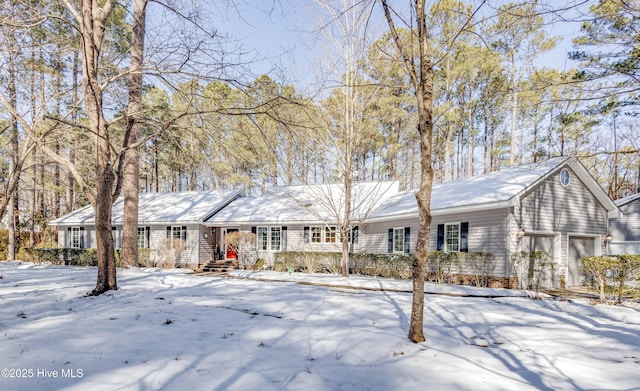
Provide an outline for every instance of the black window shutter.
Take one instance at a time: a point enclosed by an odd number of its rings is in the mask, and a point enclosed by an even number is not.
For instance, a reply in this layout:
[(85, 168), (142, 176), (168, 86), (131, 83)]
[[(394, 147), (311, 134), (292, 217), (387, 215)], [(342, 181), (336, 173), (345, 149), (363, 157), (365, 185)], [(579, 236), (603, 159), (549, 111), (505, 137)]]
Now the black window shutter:
[(257, 227), (253, 226), (251, 228), (251, 232), (252, 234), (256, 234), (257, 232)]
[(67, 228), (68, 240), (68, 247), (72, 247), (73, 240), (72, 239), (72, 228), (70, 227)]
[(356, 226), (352, 229), (352, 243), (354, 244), (358, 244), (359, 232), (359, 228), (360, 227)]
[(145, 228), (145, 235), (146, 239), (144, 245), (145, 247), (143, 248), (150, 248), (150, 227), (148, 226), (146, 227)]
[(171, 226), (167, 226), (166, 229), (166, 237), (167, 239), (171, 239)]
[(309, 243), (310, 241), (310, 228), (309, 226), (305, 226), (304, 228), (303, 226), (303, 242), (305, 243)]
[(80, 227), (80, 248), (84, 248), (84, 227)]
[(394, 231), (391, 227), (388, 231), (388, 253), (393, 253), (393, 239)]
[(444, 243), (444, 224), (438, 224), (437, 229), (437, 251), (443, 251)]
[(410, 251), (410, 227), (405, 227), (404, 230), (404, 251), (405, 253), (409, 253)]
[(462, 222), (460, 226), (460, 252), (468, 252), (468, 222)]
[(181, 228), (182, 232), (182, 240), (186, 242), (187, 238), (187, 228), (186, 226), (182, 226)]
[(281, 249), (282, 251), (286, 251), (287, 247), (287, 226), (282, 226), (281, 230), (281, 234), (282, 238), (281, 239)]

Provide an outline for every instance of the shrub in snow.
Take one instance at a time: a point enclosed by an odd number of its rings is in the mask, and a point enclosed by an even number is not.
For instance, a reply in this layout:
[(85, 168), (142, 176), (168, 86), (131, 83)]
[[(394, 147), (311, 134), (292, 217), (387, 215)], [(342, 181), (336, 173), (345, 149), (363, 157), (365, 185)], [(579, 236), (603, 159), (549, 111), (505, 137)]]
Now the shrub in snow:
[(235, 231), (225, 235), (223, 239), (224, 243), (232, 249), (237, 254), (237, 258), (243, 268), (244, 269), (249, 270), (253, 268), (253, 266), (257, 259), (256, 241), (257, 237), (255, 233), (240, 231)]
[(593, 256), (582, 259), (582, 270), (591, 275), (598, 289), (601, 303), (606, 303), (606, 291), (610, 285), (615, 291), (618, 303), (622, 303), (625, 293), (628, 293), (626, 289), (630, 282), (637, 282), (640, 277), (640, 255), (634, 255), (624, 254), (613, 256)]
[(425, 271), (429, 279), (439, 284), (449, 283), (453, 283), (453, 269), (456, 265), (458, 253), (449, 253), (441, 251), (433, 251), (428, 254), (427, 262), (425, 266)]
[(582, 270), (593, 277), (593, 281), (597, 286), (598, 292), (599, 290), (600, 303), (606, 303), (606, 298), (607, 280), (613, 267), (613, 262), (614, 258), (606, 256), (590, 256), (582, 259)]
[(265, 265), (265, 260), (262, 258), (258, 258), (256, 262), (255, 262), (253, 266), (253, 270), (260, 270), (264, 269)]
[(540, 288), (547, 286), (555, 275), (558, 266), (546, 252), (538, 251), (521, 251), (511, 254), (511, 275), (517, 279), (519, 289), (530, 289), (537, 292)]
[(492, 253), (484, 252), (474, 252), (470, 253), (459, 253), (465, 255), (461, 261), (465, 264), (471, 275), (473, 284), (479, 287), (489, 287), (490, 278), (492, 277), (496, 266), (495, 258)]

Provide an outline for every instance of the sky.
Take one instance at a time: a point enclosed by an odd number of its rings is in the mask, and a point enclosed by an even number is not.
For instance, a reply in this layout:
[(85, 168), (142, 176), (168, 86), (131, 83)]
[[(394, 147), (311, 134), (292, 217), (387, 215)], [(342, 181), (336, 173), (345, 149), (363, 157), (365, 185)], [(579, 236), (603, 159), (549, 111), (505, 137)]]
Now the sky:
[[(308, 1), (280, 0), (282, 1), (259, 1), (257, 5), (250, 1), (238, 2), (236, 8), (212, 8), (212, 12), (219, 17), (214, 23), (223, 32), (238, 39), (244, 48), (251, 51), (264, 60), (256, 62), (253, 67), (255, 74), (270, 73), (277, 79), (290, 83), (304, 85), (313, 82), (312, 63), (323, 56), (318, 56), (318, 49), (314, 41), (316, 30), (314, 17), (310, 15)], [(574, 67), (578, 64), (568, 59), (567, 54), (572, 48), (571, 40), (579, 35), (580, 22), (562, 21), (549, 26), (549, 33), (560, 38), (557, 47), (537, 58), (536, 66), (566, 70)], [(565, 15), (565, 19), (569, 19), (573, 15)]]
[(235, 272), (235, 278), (191, 274), (182, 269), (118, 269), (119, 289), (94, 298), (84, 296), (95, 286), (96, 268), (0, 262), (0, 389), (5, 390), (342, 390), (627, 390), (636, 389), (640, 383), (640, 304), (629, 301), (624, 305), (594, 305), (587, 299), (530, 299), (523, 291), (426, 284), (424, 327), (427, 341), (418, 345), (407, 340), (411, 300), (411, 281), (354, 276), (349, 277), (265, 272)]

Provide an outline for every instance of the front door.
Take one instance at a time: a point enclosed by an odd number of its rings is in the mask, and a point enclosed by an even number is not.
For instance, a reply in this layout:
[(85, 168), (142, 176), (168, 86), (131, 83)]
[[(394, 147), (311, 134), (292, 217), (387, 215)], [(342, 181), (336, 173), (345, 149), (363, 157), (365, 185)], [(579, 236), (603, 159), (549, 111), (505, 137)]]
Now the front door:
[(222, 234), (223, 234), (223, 238), (222, 239), (224, 243), (225, 249), (225, 255), (226, 259), (237, 259), (237, 254), (234, 246), (232, 246), (226, 242), (225, 238), (227, 234), (238, 231), (238, 229), (223, 229)]

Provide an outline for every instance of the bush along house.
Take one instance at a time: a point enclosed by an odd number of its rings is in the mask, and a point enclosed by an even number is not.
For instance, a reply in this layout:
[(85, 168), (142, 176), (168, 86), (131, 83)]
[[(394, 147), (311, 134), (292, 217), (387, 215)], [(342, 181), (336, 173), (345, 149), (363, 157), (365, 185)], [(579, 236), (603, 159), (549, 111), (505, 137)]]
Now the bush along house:
[[(608, 233), (608, 218), (620, 215), (617, 207), (595, 180), (577, 160), (572, 158), (555, 158), (544, 162), (530, 164), (465, 179), (434, 185), (431, 203), (432, 220), (429, 247), (431, 253), (428, 273), (433, 278), (469, 283), (483, 279), (492, 286), (532, 288), (539, 287), (561, 287), (581, 285), (586, 277), (580, 270), (581, 258), (592, 255), (599, 255), (604, 252)], [(367, 250), (376, 253), (414, 252), (417, 239), (418, 209), (413, 192), (401, 192), (390, 198), (375, 211), (363, 227), (367, 240)]]
[[(620, 217), (619, 209), (582, 165), (575, 158), (555, 158), (547, 161), (529, 164), (460, 180), (434, 185), (431, 204), (433, 218), (430, 231), (428, 277), (443, 282), (525, 288), (577, 286), (584, 282), (585, 276), (580, 269), (581, 259), (587, 256), (605, 254), (608, 236), (608, 219)], [(346, 198), (341, 185), (313, 185), (277, 187), (258, 197), (246, 197), (239, 191), (219, 192), (151, 193), (141, 194), (139, 238), (140, 247), (150, 248), (151, 258), (159, 261), (168, 257), (161, 250), (177, 240), (183, 245), (174, 262), (197, 270), (217, 268), (251, 267), (258, 259), (267, 267), (272, 267), (290, 254), (299, 265), (314, 254), (336, 259), (341, 249), (341, 227), (345, 216), (349, 216), (348, 238), (353, 270), (360, 273), (363, 260), (408, 260), (415, 252), (419, 226), (417, 204), (413, 191), (399, 191), (397, 182), (355, 183), (351, 193), (351, 207), (345, 215)], [(64, 247), (95, 247), (93, 211), (89, 206), (55, 220), (50, 224), (58, 227), (59, 246)], [(117, 247), (121, 242), (122, 201), (114, 203), (114, 239)], [(367, 273), (384, 275), (384, 269), (401, 267), (383, 263), (383, 267), (368, 268)], [(331, 267), (320, 267), (316, 270), (338, 271)], [(404, 262), (405, 276), (410, 262)]]
[[(139, 194), (139, 205), (138, 247), (150, 251), (140, 251), (140, 266), (178, 266), (197, 269), (201, 263), (209, 261), (213, 256), (213, 251), (221, 240), (220, 235), (211, 235), (202, 222), (242, 195), (241, 191), (205, 191), (201, 192), (149, 193)], [(82, 248), (96, 248), (95, 229), (95, 214), (93, 208), (89, 205), (52, 221), (48, 224), (57, 227), (59, 247)], [(124, 204), (122, 196), (113, 204), (112, 231), (115, 248), (120, 249), (122, 242), (122, 225), (124, 220), (123, 209)]]

